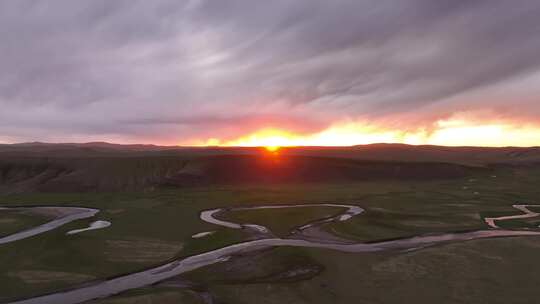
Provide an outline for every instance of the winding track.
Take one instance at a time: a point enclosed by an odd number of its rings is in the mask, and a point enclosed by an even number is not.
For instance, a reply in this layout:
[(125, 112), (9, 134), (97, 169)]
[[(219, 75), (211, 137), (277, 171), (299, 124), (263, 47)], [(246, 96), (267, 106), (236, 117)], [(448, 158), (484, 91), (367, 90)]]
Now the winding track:
[[(345, 252), (359, 253), (364, 252), (376, 252), (390, 250), (407, 250), (421, 248), (451, 242), (500, 237), (531, 236), (540, 236), (540, 231), (491, 229), (468, 232), (418, 236), (395, 240), (370, 243), (339, 244), (320, 241), (312, 241), (297, 239), (268, 238), (243, 242), (178, 260), (143, 271), (125, 275), (115, 278), (69, 290), (36, 297), (14, 302), (11, 304), (55, 304), (59, 303), (68, 304), (82, 303), (93, 299), (107, 297), (127, 290), (134, 289), (154, 284), (190, 271), (227, 260), (236, 254), (267, 248), (279, 246), (304, 247), (330, 249)], [(233, 229), (244, 229), (254, 225), (239, 224), (216, 219), (214, 215), (228, 210), (290, 208), (310, 206), (327, 206), (347, 208), (347, 210), (333, 217), (313, 222), (309, 226), (322, 225), (330, 221), (344, 221), (361, 213), (363, 209), (355, 205), (322, 204), (314, 205), (288, 205), (230, 208), (216, 209), (203, 211), (200, 215), (201, 219), (210, 223)], [(502, 220), (498, 218), (494, 220)]]
[(540, 213), (534, 212), (528, 209), (528, 207), (540, 207), (540, 205), (524, 205), (516, 204), (511, 206), (523, 212), (525, 213), (520, 215), (507, 216), (491, 218), (485, 218), (484, 220), (488, 226), (492, 227), (493, 228), (499, 228), (495, 223), (495, 221), (511, 220), (516, 219), (520, 219), (531, 218), (535, 217), (540, 216)]
[(316, 220), (295, 229), (295, 230), (300, 232), (309, 228), (322, 225), (322, 224), (334, 221), (345, 221), (355, 216), (360, 214), (365, 211), (361, 207), (354, 205), (334, 204), (326, 203), (324, 204), (318, 204), (274, 205), (261, 206), (239, 207), (218, 208), (216, 209), (205, 210), (200, 213), (200, 217), (203, 221), (224, 227), (235, 229), (246, 229), (258, 234), (272, 234), (268, 228), (261, 225), (251, 224), (240, 224), (219, 219), (218, 220), (215, 216), (221, 213), (226, 212), (248, 210), (273, 209), (299, 208), (314, 207), (333, 207), (346, 209), (346, 211), (342, 212), (335, 216)]
[(24, 239), (49, 231), (76, 220), (92, 217), (98, 213), (98, 209), (75, 207), (0, 207), (0, 211), (10, 210), (19, 211), (28, 211), (38, 213), (58, 213), (57, 217), (53, 220), (41, 225), (15, 233), (4, 237), (0, 238), (0, 245)]

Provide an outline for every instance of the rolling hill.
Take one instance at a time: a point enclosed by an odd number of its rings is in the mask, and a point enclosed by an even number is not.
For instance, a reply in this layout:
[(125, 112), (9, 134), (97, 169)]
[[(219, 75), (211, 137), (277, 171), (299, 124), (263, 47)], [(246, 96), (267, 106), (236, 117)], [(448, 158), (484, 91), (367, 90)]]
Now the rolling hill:
[(486, 172), (500, 166), (528, 166), (540, 164), (540, 148), (494, 148), (415, 146), (384, 144), (349, 147), (305, 147), (283, 148), (277, 153), (271, 153), (259, 148), (192, 148), (139, 145), (118, 145), (103, 143), (73, 144), (59, 144), (29, 143), (28, 144), (0, 145), (0, 193), (25, 192), (147, 191), (160, 187), (187, 187), (214, 184), (344, 181), (403, 179), (429, 180), (435, 179), (458, 178), (481, 172)]

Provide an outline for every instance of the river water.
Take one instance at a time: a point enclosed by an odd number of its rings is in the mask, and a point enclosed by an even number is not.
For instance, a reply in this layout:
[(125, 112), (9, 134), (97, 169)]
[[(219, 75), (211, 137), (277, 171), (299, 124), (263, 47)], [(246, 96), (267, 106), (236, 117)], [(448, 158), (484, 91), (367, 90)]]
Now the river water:
[[(280, 238), (266, 238), (243, 242), (177, 260), (160, 266), (83, 286), (64, 291), (13, 302), (11, 304), (71, 304), (80, 303), (94, 299), (108, 297), (121, 292), (154, 284), (199, 268), (226, 261), (234, 255), (266, 248), (283, 246), (296, 247), (321, 248), (354, 253), (376, 252), (392, 250), (411, 250), (445, 243), (481, 239), (503, 237), (530, 236), (540, 236), (540, 231), (524, 230), (490, 229), (458, 233), (447, 233), (417, 236), (395, 240), (365, 243), (353, 243), (341, 244), (333, 242)], [(266, 227), (245, 223), (234, 223), (216, 218), (216, 215), (234, 210), (319, 207), (320, 206), (342, 208), (344, 211), (335, 216), (322, 219), (300, 227), (300, 230), (335, 221), (345, 221), (362, 213), (363, 209), (355, 205), (333, 204), (312, 204), (308, 205), (281, 205), (229, 208), (222, 208), (202, 211), (200, 217), (203, 221), (231, 229), (241, 229), (270, 230)], [(88, 209), (85, 213), (82, 208), (80, 213), (75, 213), (56, 220), (54, 224), (46, 226), (50, 229), (36, 227), (31, 234), (36, 235), (36, 228), (42, 232), (58, 227), (62, 222), (66, 223), (75, 220), (75, 217), (83, 218), (98, 210)]]

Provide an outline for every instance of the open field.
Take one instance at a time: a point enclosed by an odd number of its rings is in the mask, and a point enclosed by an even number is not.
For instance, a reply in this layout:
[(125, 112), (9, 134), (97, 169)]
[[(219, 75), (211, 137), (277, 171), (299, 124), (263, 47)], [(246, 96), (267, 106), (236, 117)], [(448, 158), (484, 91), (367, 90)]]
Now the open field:
[(46, 216), (41, 216), (34, 214), (30, 214), (22, 212), (17, 212), (9, 210), (4, 210), (0, 212), (0, 238), (4, 236), (10, 235), (19, 231), (26, 229), (26, 228), (36, 226), (47, 222)]
[[(164, 185), (151, 190), (109, 192), (99, 191), (71, 192), (8, 191), (0, 197), (0, 206), (73, 206), (95, 208), (101, 211), (92, 218), (78, 220), (39, 235), (0, 246), (0, 304), (97, 282), (142, 270), (254, 238), (247, 231), (216, 226), (198, 219), (201, 211), (219, 207), (333, 203), (358, 205), (366, 211), (345, 221), (331, 223), (321, 227), (322, 231), (353, 242), (374, 242), (429, 234), (489, 229), (483, 218), (521, 214), (511, 206), (517, 202), (535, 205), (540, 197), (540, 166), (530, 163), (526, 166), (502, 165), (481, 168), (465, 167), (463, 175), (434, 178), (373, 178), (338, 178), (320, 181), (280, 180), (226, 183), (216, 182), (178, 187)], [(386, 303), (527, 303), (536, 293), (540, 270), (540, 262), (536, 257), (540, 243), (540, 236), (515, 237), (449, 243), (410, 251), (398, 250), (370, 253), (344, 253), (331, 250), (296, 247), (276, 247), (233, 256), (227, 261), (194, 270), (152, 286), (131, 290), (91, 303), (203, 303), (209, 296), (219, 303)], [(225, 213), (219, 217), (235, 222), (264, 225), (280, 237), (285, 237), (292, 228), (341, 212), (327, 207), (304, 207), (306, 208), (246, 210)], [(0, 214), (2, 236), (43, 223), (45, 218), (10, 211)], [(498, 222), (502, 228), (535, 230), (540, 224), (539, 217)], [(111, 227), (67, 236), (67, 231), (86, 227), (95, 220), (111, 221)], [(215, 233), (199, 238), (191, 237), (206, 230)], [(113, 170), (117, 167), (103, 167), (99, 170)]]

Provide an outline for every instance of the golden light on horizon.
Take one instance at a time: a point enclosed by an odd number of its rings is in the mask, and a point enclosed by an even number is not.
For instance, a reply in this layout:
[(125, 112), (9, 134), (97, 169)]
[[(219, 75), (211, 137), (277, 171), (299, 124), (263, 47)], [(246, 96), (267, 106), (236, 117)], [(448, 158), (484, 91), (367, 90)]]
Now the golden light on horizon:
[(530, 126), (517, 126), (507, 123), (476, 123), (459, 120), (439, 120), (430, 132), (422, 128), (411, 131), (407, 131), (379, 128), (364, 123), (352, 122), (337, 124), (319, 132), (308, 134), (295, 134), (289, 131), (275, 128), (263, 128), (244, 136), (231, 140), (221, 141), (214, 138), (205, 141), (211, 145), (224, 146), (263, 147), (269, 151), (277, 151), (280, 147), (301, 146), (347, 146), (380, 143), (399, 143), (415, 145), (469, 146), (540, 146), (540, 127)]
[(272, 146), (265, 146), (265, 149), (270, 152), (276, 152), (282, 147), (278, 146), (275, 146), (276, 145)]
[(287, 146), (291, 146), (302, 145), (303, 140), (301, 136), (293, 134), (287, 131), (273, 128), (264, 128), (253, 133), (249, 135), (241, 137), (237, 139), (223, 143), (222, 146), (231, 146), (254, 147), (261, 147), (272, 148)]

